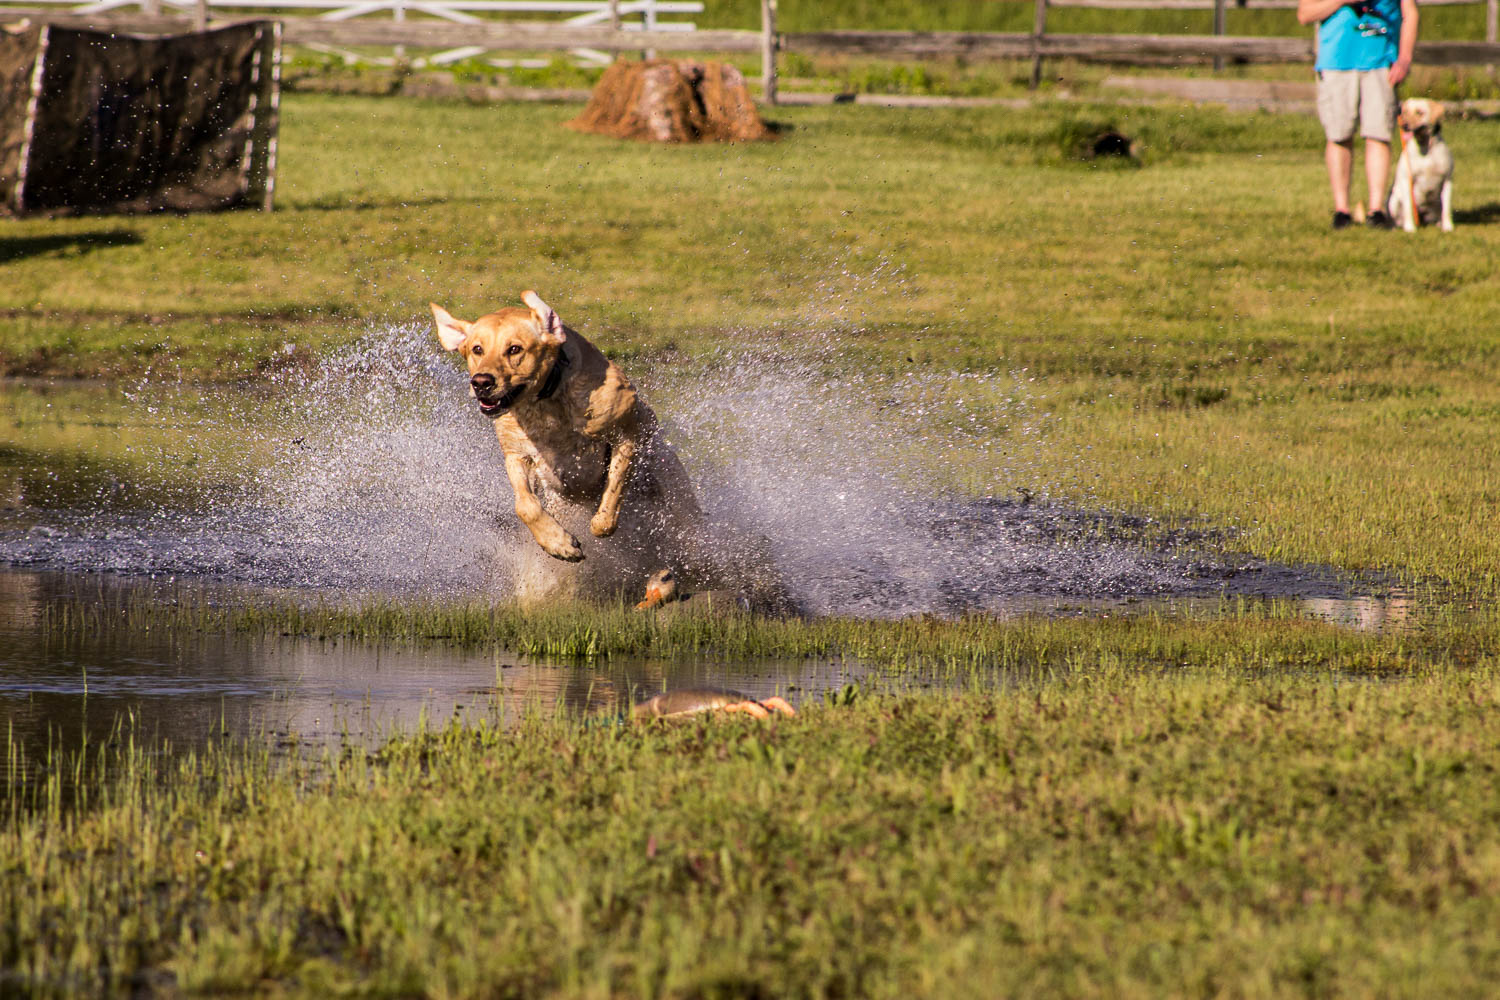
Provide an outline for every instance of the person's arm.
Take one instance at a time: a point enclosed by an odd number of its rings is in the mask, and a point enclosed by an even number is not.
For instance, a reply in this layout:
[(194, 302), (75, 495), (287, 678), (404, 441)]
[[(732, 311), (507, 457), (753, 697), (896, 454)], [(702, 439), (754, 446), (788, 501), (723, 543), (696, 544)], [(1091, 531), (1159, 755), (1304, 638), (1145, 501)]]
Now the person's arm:
[(1398, 85), (1407, 76), (1411, 65), (1418, 32), (1419, 16), (1417, 0), (1401, 0), (1402, 22), (1401, 26), (1397, 61), (1389, 68), (1389, 80), (1393, 86)]
[[(1341, 7), (1346, 5), (1347, 0), (1299, 0), (1297, 10), (1297, 18), (1301, 24), (1308, 25), (1323, 21), (1335, 12)], [(1403, 0), (1403, 2), (1413, 2), (1413, 0)]]

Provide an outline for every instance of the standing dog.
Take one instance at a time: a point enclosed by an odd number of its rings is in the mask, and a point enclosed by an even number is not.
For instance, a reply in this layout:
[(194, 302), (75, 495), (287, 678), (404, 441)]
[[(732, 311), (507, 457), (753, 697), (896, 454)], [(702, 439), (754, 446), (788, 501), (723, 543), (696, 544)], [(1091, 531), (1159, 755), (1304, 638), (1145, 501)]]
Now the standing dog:
[(471, 392), (481, 413), (493, 421), (515, 497), (515, 512), (542, 550), (557, 559), (572, 562), (584, 559), (583, 545), (542, 504), (537, 490), (593, 511), (588, 524), (590, 534), (601, 539), (616, 533), (628, 485), (644, 546), (638, 555), (642, 573), (679, 559), (694, 541), (702, 517), (684, 467), (660, 433), (655, 417), (618, 367), (576, 331), (564, 325), (557, 313), (530, 290), (521, 295), (527, 308), (505, 308), (471, 322), (457, 319), (435, 304), (430, 305), (442, 347), (460, 353), (468, 363)]
[(1421, 98), (1411, 98), (1402, 102), (1398, 123), (1405, 137), (1388, 203), (1388, 215), (1408, 232), (1414, 232), (1419, 224), (1439, 223), (1442, 231), (1451, 232), (1453, 227), (1451, 204), (1454, 163), (1450, 150), (1441, 137), (1441, 121), (1444, 111), (1442, 103)]

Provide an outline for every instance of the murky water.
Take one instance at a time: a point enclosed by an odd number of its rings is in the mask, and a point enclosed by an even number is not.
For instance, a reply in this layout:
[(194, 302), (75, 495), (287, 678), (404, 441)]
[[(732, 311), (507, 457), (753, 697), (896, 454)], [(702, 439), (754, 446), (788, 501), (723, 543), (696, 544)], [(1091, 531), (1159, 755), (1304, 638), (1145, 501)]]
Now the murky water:
[[(846, 678), (805, 664), (740, 672), (722, 665), (705, 677), (646, 663), (600, 670), (456, 654), (353, 647), (300, 640), (174, 639), (119, 632), (60, 648), (34, 629), (36, 608), (72, 589), (178, 579), (316, 592), (323, 599), (371, 594), (508, 599), (531, 560), (532, 542), (517, 522), (490, 424), (468, 404), (464, 376), (439, 350), (425, 325), (382, 329), (311, 371), (288, 371), (253, 389), (152, 384), (123, 387), (16, 382), (0, 390), (0, 568), (0, 711), (27, 737), (107, 725), (122, 707), (175, 740), (191, 741), (214, 727), (310, 732), (350, 725), (361, 733), (497, 698), (509, 714), (524, 704), (594, 708), (631, 689), (709, 682), (763, 694), (790, 685), (815, 689)], [(1403, 604), (1365, 594), (1328, 572), (1267, 564), (1228, 553), (1210, 534), (1166, 533), (1150, 521), (1048, 503), (1051, 472), (1036, 461), (1040, 405), (1025, 382), (1005, 374), (861, 374), (831, 360), (807, 361), (761, 352), (725, 355), (689, 374), (664, 363), (629, 365), (688, 467), (716, 536), (755, 548), (807, 613), (883, 617), (923, 613), (1075, 611), (1156, 601), (1264, 595), (1307, 601), (1308, 612), (1357, 627), (1378, 627), (1405, 613)]]
[[(114, 607), (128, 602), (127, 594), (161, 594), (163, 589), (138, 578), (12, 572), (0, 574), (0, 724), (33, 763), (44, 757), (48, 746), (72, 749), (100, 742), (125, 715), (140, 738), (190, 748), (218, 735), (264, 735), (280, 742), (338, 746), (346, 741), (373, 747), (395, 727), (412, 728), (424, 719), (439, 725), (456, 712), (512, 724), (529, 713), (579, 712), (611, 718), (635, 702), (665, 689), (726, 685), (758, 698), (778, 693), (794, 700), (857, 679), (858, 665), (829, 661), (738, 664), (613, 660), (604, 664), (557, 663), (498, 653), (473, 653), (434, 648), (301, 638), (159, 633), (122, 629), (63, 635), (40, 627), (47, 606), (93, 599)], [(0, 742), (0, 770), (8, 757)]]

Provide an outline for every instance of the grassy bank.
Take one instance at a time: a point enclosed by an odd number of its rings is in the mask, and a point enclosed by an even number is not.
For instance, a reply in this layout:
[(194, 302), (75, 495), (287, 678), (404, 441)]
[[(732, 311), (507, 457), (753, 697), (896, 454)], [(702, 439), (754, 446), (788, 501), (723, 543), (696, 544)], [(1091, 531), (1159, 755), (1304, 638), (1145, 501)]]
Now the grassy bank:
[(64, 650), (72, 641), (114, 629), (131, 633), (277, 635), (507, 651), (550, 660), (598, 660), (621, 657), (742, 662), (848, 658), (897, 676), (913, 670), (951, 684), (996, 676), (1088, 672), (1128, 663), (1159, 669), (1235, 666), (1250, 671), (1295, 668), (1376, 677), (1405, 673), (1416, 667), (1476, 663), (1500, 654), (1500, 618), (1491, 607), (1460, 610), (1440, 595), (1427, 600), (1412, 598), (1368, 605), (1378, 620), (1331, 625), (1317, 618), (1331, 610), (1327, 601), (1224, 599), (1157, 607), (1080, 608), (1050, 616), (935, 618), (774, 620), (732, 612), (702, 612), (689, 606), (645, 615), (629, 607), (563, 603), (524, 608), (513, 604), (392, 601), (316, 604), (262, 598), (254, 604), (180, 591), (176, 596), (149, 598), (137, 593), (59, 602), (42, 610), (37, 625)]
[(535, 721), (510, 734), (479, 724), (402, 738), (378, 755), (276, 767), (262, 753), (218, 746), (167, 765), (125, 740), (90, 751), (77, 789), (9, 785), (0, 823), (0, 957), (6, 989), (48, 994), (111, 991), (462, 996), (1325, 996), (1481, 995), (1500, 973), (1492, 927), (1500, 894), (1493, 773), (1500, 767), (1500, 675), (1489, 658), (1470, 669), (1421, 671), (1377, 684), (1312, 672), (1247, 679), (1236, 669), (1157, 673), (1105, 669), (1047, 685), (957, 697), (868, 697), (765, 726), (731, 721), (650, 731)]

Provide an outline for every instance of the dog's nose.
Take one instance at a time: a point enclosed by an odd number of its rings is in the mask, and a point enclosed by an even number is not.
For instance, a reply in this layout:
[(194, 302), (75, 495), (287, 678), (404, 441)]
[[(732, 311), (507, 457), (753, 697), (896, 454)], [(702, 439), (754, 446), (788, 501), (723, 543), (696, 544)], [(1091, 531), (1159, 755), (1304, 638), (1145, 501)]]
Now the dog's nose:
[(471, 387), (477, 392), (483, 392), (494, 387), (496, 380), (492, 374), (486, 373), (479, 373), (471, 376)]

